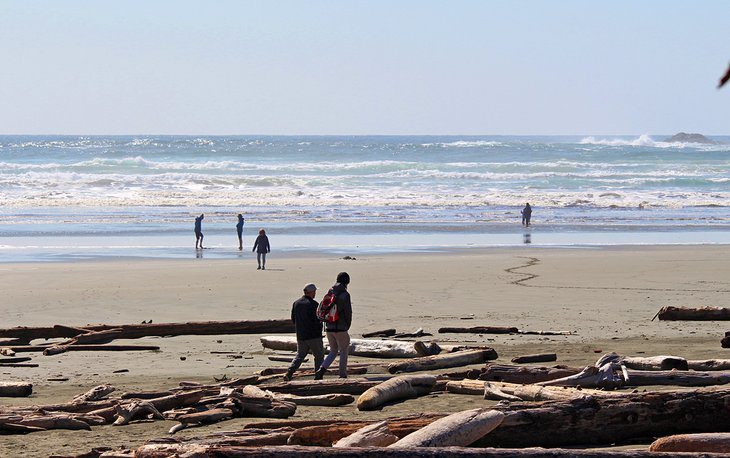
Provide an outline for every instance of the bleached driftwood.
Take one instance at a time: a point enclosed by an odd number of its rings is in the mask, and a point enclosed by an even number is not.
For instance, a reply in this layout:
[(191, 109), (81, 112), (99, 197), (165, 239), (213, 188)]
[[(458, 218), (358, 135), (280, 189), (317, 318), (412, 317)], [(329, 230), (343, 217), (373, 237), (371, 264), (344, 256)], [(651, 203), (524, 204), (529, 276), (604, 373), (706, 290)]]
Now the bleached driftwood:
[[(351, 339), (348, 354), (355, 356), (389, 358), (411, 358), (419, 355), (414, 348), (414, 343), (401, 341), (389, 340), (357, 339)], [(263, 348), (268, 348), (273, 350), (296, 351), (296, 337), (292, 336), (264, 336), (260, 338)], [(330, 347), (325, 343), (325, 349)]]
[(348, 394), (336, 393), (327, 394), (314, 396), (300, 396), (289, 394), (277, 394), (277, 399), (294, 403), (298, 405), (335, 407), (350, 404), (355, 401), (355, 396)]
[(726, 370), (730, 370), (730, 360), (726, 359), (710, 359), (708, 360), (688, 360), (688, 369), (692, 370), (701, 371)]
[(415, 358), (400, 362), (392, 363), (388, 365), (387, 369), (389, 373), (410, 372), (432, 370), (476, 364), (480, 364), (498, 357), (496, 351), (490, 349), (488, 350), (473, 350), (442, 354)]
[(730, 454), (730, 433), (724, 432), (716, 433), (705, 433), (674, 435), (657, 439), (650, 446), (649, 450), (653, 452), (691, 452), (696, 453), (700, 452), (723, 453)]
[(151, 402), (147, 401), (136, 401), (129, 404), (115, 406), (115, 410), (117, 417), (113, 424), (115, 426), (125, 425), (134, 419), (144, 415), (146, 419), (148, 415), (155, 419), (164, 419), (163, 415), (159, 412)]
[(364, 427), (345, 437), (333, 444), (334, 448), (353, 447), (385, 447), (394, 443), (399, 439), (391, 432), (386, 421), (381, 421)]
[(688, 370), (688, 361), (680, 357), (674, 356), (658, 355), (660, 356), (646, 357), (623, 357), (622, 361), (625, 366), (630, 369), (643, 370), (669, 370), (673, 369), (682, 370)]
[(99, 385), (80, 395), (75, 396), (72, 400), (72, 403), (81, 403), (97, 401), (103, 399), (116, 390), (114, 386), (104, 384), (106, 385)]
[(358, 395), (363, 393), (368, 389), (379, 384), (379, 380), (370, 380), (362, 378), (349, 378), (345, 379), (305, 380), (295, 380), (287, 382), (279, 380), (268, 382), (260, 385), (261, 388), (275, 392), (291, 394), (302, 396), (311, 396), (338, 393)]
[(383, 382), (365, 391), (357, 400), (357, 406), (358, 410), (374, 410), (386, 403), (398, 400), (413, 398), (429, 393), (433, 388), (436, 383), (436, 377), (429, 375), (410, 375), (406, 376), (398, 376)]
[(417, 431), (410, 434), (389, 446), (389, 448), (430, 447), (461, 446), (467, 446), (486, 435), (500, 425), (505, 417), (504, 413), (496, 410), (478, 408), (455, 413), (439, 419)]

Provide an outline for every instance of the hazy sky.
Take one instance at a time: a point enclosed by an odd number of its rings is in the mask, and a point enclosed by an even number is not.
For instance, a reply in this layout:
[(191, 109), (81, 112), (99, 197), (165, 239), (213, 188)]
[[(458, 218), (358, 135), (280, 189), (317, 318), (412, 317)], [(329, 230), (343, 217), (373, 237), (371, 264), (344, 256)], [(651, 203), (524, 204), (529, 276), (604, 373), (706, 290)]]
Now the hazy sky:
[(730, 87), (718, 91), (715, 86), (730, 60), (730, 1), (395, 1), (130, 1), (30, 1), (0, 0), (0, 134), (614, 134), (673, 133), (681, 130), (711, 134), (730, 134)]

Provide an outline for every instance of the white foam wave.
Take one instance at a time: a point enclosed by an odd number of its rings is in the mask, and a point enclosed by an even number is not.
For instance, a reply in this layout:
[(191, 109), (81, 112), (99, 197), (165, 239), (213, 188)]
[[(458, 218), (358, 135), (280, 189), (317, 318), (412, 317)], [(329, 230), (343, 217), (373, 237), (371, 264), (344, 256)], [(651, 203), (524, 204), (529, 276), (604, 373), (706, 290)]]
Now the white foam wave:
[(451, 147), (463, 148), (486, 147), (493, 147), (502, 146), (504, 143), (496, 141), (478, 140), (469, 141), (465, 140), (458, 140), (460, 141), (449, 142), (427, 143), (423, 143), (419, 146), (428, 147), (432, 147), (434, 146), (446, 148)]
[(579, 141), (580, 144), (589, 145), (596, 145), (618, 147), (624, 146), (635, 147), (668, 148), (684, 149), (689, 148), (698, 149), (706, 151), (727, 151), (730, 147), (729, 145), (719, 144), (708, 144), (680, 142), (673, 142), (655, 141), (648, 134), (643, 134), (637, 138), (628, 140), (624, 139), (608, 138), (598, 139), (593, 136), (589, 136), (584, 138)]

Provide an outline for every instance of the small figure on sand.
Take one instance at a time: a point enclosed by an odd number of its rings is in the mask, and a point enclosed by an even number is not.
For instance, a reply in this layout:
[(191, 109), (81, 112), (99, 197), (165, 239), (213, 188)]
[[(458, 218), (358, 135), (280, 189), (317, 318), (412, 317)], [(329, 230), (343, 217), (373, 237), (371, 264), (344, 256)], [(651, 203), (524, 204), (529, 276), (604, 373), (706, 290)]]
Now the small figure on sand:
[(204, 214), (202, 214), (195, 218), (195, 224), (194, 228), (196, 239), (196, 249), (203, 249), (203, 239), (204, 237), (202, 231), (202, 221), (204, 218)]
[(265, 270), (266, 258), (266, 254), (270, 252), (270, 246), (268, 237), (267, 237), (264, 229), (260, 229), (258, 237), (257, 237), (253, 246), (252, 253), (254, 250), (257, 254), (257, 258), (258, 266), (257, 270)]
[(530, 204), (526, 202), (526, 206), (521, 210), (522, 218), (522, 225), (528, 227), (530, 226), (530, 222), (532, 210)]
[(336, 321), (330, 322), (326, 322), (326, 335), (330, 348), (328, 354), (315, 374), (315, 380), (322, 379), (327, 369), (339, 354), (339, 378), (347, 378), (347, 364), (350, 341), (349, 330), (351, 325), (352, 317), (351, 297), (347, 289), (350, 282), (350, 275), (346, 272), (340, 272), (337, 276), (336, 283), (331, 290), (334, 297), (338, 316)]
[(238, 214), (238, 222), (236, 226), (237, 233), (239, 244), (239, 251), (243, 250), (242, 249), (243, 241), (242, 234), (243, 236), (243, 228), (245, 221), (244, 216), (243, 218), (242, 214)]
[(317, 317), (316, 312), (318, 304), (314, 299), (316, 295), (317, 288), (314, 284), (310, 283), (303, 287), (304, 295), (292, 304), (291, 319), (295, 326), (297, 342), (297, 353), (286, 373), (283, 378), (287, 381), (291, 380), (295, 371), (299, 368), (307, 354), (311, 351), (314, 357), (314, 366), (315, 372), (321, 365), (324, 358), (324, 348), (322, 338), (322, 323)]

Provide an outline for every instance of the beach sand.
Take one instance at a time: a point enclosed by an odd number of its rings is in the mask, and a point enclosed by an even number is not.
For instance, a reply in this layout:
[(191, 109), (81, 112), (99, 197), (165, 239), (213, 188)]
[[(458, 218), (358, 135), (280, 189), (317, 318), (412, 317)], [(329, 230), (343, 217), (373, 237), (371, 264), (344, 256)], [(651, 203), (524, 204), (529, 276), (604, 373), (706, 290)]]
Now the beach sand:
[[(670, 354), (695, 359), (730, 357), (730, 350), (721, 349), (719, 341), (729, 327), (719, 322), (662, 322), (650, 320), (662, 306), (730, 306), (730, 246), (651, 246), (635, 247), (552, 249), (531, 247), (408, 254), (357, 256), (357, 260), (344, 260), (333, 255), (313, 254), (280, 258), (273, 252), (266, 271), (256, 271), (255, 258), (240, 260), (108, 260), (61, 263), (0, 264), (0, 291), (4, 292), (1, 327), (63, 324), (165, 322), (200, 320), (252, 320), (286, 318), (304, 283), (317, 283), (319, 300), (341, 270), (350, 272), (354, 314), (351, 336), (392, 327), (404, 332), (423, 327), (436, 341), (492, 345), (499, 354), (498, 362), (508, 362), (515, 355), (556, 351), (559, 364), (588, 365), (609, 350), (628, 355)], [(120, 391), (136, 389), (167, 389), (182, 380), (211, 381), (213, 376), (233, 378), (285, 363), (269, 363), (256, 335), (232, 336), (185, 336), (118, 341), (114, 343), (160, 345), (160, 352), (73, 352), (51, 357), (32, 355), (39, 368), (0, 368), (0, 380), (26, 380), (34, 382), (34, 395), (24, 399), (2, 398), (0, 404), (11, 405), (63, 402), (97, 384), (110, 382)], [(21, 436), (0, 436), (0, 456), (44, 456), (85, 452), (95, 446), (134, 447), (152, 437), (163, 437), (174, 423), (168, 421), (116, 427), (94, 427), (92, 431), (53, 431)], [(357, 412), (354, 405), (333, 409), (299, 407), (295, 418), (337, 417), (346, 418), (378, 418), (427, 411), (456, 411), (482, 401), (478, 397), (438, 394), (368, 413)], [(515, 326), (522, 330), (567, 330), (577, 334), (568, 336), (437, 334), (439, 326)], [(200, 436), (212, 431), (237, 429), (253, 419), (238, 419), (181, 432), (180, 436)], [(239, 359), (210, 351), (244, 352)], [(48, 378), (69, 378), (61, 382), (50, 382)]]

